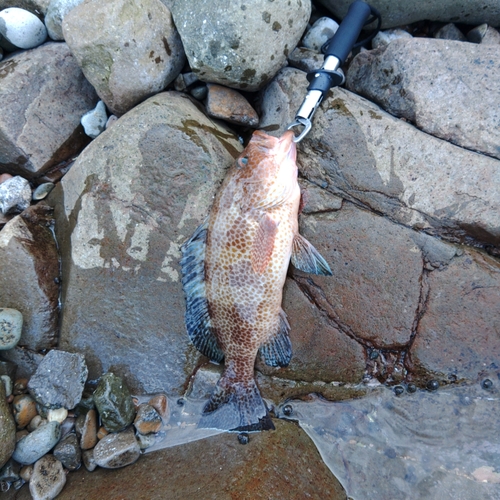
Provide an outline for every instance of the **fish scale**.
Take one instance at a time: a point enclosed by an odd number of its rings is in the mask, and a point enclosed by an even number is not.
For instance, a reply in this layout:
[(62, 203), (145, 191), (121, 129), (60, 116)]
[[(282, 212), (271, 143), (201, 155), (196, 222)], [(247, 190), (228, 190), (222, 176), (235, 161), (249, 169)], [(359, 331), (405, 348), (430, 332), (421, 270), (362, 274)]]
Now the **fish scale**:
[(186, 323), (188, 334), (197, 349), (214, 361), (225, 362), (224, 372), (203, 412), (200, 426), (237, 431), (252, 431), (274, 429), (273, 425), (254, 379), (254, 366), (256, 357), (259, 353), (269, 366), (287, 366), (292, 356), (289, 334), (290, 326), (281, 307), (283, 287), (290, 261), (298, 268), (306, 272), (331, 275), (330, 267), (313, 246), (298, 233), (298, 218), (301, 195), (297, 180), (296, 151), (291, 130), (278, 139), (256, 130), (247, 146), (228, 173), (216, 197), (208, 218), (182, 247), (182, 280), (186, 297)]

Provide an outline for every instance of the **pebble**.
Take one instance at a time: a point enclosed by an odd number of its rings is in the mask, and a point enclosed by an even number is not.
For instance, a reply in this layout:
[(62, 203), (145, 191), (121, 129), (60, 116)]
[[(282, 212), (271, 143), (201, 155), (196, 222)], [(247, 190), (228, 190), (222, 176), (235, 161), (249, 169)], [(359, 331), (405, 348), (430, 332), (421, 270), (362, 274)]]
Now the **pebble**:
[(199, 85), (201, 86), (197, 86), (190, 90), (190, 94), (196, 99), (200, 101), (202, 101), (207, 98), (208, 90), (206, 85)]
[(30, 186), (28, 181), (22, 177), (18, 176), (15, 176), (0, 184), (0, 211), (4, 214), (19, 213), (29, 207), (32, 195)]
[(76, 434), (70, 433), (60, 440), (58, 444), (55, 447), (53, 451), (54, 456), (63, 464), (63, 466), (70, 470), (76, 470), (81, 466), (82, 454)]
[(124, 429), (133, 422), (135, 415), (133, 401), (128, 388), (122, 379), (112, 373), (108, 372), (101, 377), (93, 396), (94, 402), (106, 430), (110, 432), (118, 432)]
[(141, 450), (144, 450), (154, 445), (156, 441), (156, 434), (145, 434), (137, 433), (136, 436), (139, 446)]
[(252, 127), (257, 127), (259, 122), (259, 118), (256, 112), (250, 104), (238, 91), (220, 85), (207, 83), (208, 92), (206, 106), (207, 114), (212, 117), (221, 119), (231, 123)]
[(317, 20), (307, 32), (302, 41), (302, 45), (307, 48), (320, 52), (323, 45), (335, 35), (339, 27), (338, 23), (332, 19), (327, 17), (322, 17)]
[(400, 29), (390, 29), (392, 30), (381, 31), (373, 38), (372, 43), (372, 48), (374, 49), (384, 47), (394, 40), (404, 38), (409, 38), (407, 39), (413, 38), (412, 35), (405, 31)]
[(96, 445), (98, 441), (97, 436), (97, 413), (94, 409), (90, 409), (84, 416), (84, 420), (80, 430), (81, 439), (80, 437), (80, 445), (83, 450), (87, 450), (92, 448)]
[(47, 414), (47, 418), (48, 422), (55, 421), (61, 424), (67, 418), (68, 414), (68, 410), (65, 408), (59, 408), (57, 409), (52, 409), (48, 410)]
[(107, 121), (108, 119), (106, 111), (106, 107), (103, 101), (99, 101), (94, 109), (84, 114), (81, 119), (81, 123), (83, 127), (86, 134), (87, 135), (92, 138), (95, 138), (99, 135), (105, 130)]
[(313, 72), (321, 67), (324, 61), (324, 56), (313, 50), (300, 47), (296, 47), (291, 53), (288, 58), (289, 65), (307, 73)]
[(426, 386), (429, 391), (435, 391), (439, 389), (439, 382), (436, 380), (429, 380)]
[(19, 474), (22, 479), (26, 482), (29, 482), (33, 472), (33, 465), (27, 465), (22, 467)]
[[(2, 173), (4, 174), (0, 174), (0, 184), (1, 184), (9, 179), (13, 178), (13, 176), (7, 173)], [(0, 47), (0, 51), (2, 50)]]
[(95, 470), (97, 466), (94, 459), (94, 449), (89, 449), (91, 450), (87, 450), (83, 451), (82, 456), (82, 460), (85, 467), (89, 472), (91, 472)]
[(104, 428), (106, 427), (102, 426), (98, 429), (97, 435), (97, 439), (100, 440), (104, 437), (110, 433)]
[(161, 428), (162, 424), (162, 419), (158, 412), (153, 407), (148, 404), (141, 404), (138, 409), (136, 417), (134, 421), (134, 425), (137, 430), (140, 434), (147, 434), (154, 433), (158, 432)]
[(50, 500), (55, 498), (62, 490), (66, 482), (66, 474), (60, 461), (52, 455), (48, 454), (35, 463), (29, 484), (29, 489), (33, 500)]
[(83, 2), (83, 0), (51, 0), (47, 8), (44, 20), (49, 37), (53, 40), (60, 41), (64, 40), (62, 29), (62, 23), (64, 16), (70, 12), (76, 6)]
[(49, 408), (55, 409), (63, 407), (67, 409), (73, 409), (79, 402), (82, 396), (84, 385), (87, 378), (88, 371), (83, 354), (75, 354), (57, 350), (51, 350), (44, 358), (39, 365), (36, 371), (29, 381), (28, 386), (30, 393), (37, 402)]
[(197, 75), (193, 72), (189, 72), (187, 73), (182, 74), (185, 85), (189, 88), (192, 85), (200, 81)]
[(140, 448), (132, 430), (128, 430), (120, 433), (113, 433), (106, 436), (98, 443), (94, 449), (94, 459), (96, 464), (101, 467), (111, 469), (123, 467), (135, 462), (140, 457)]
[(6, 350), (13, 349), (19, 341), (21, 337), (23, 322), (23, 317), (21, 313), (15, 309), (7, 308), (0, 308), (0, 350)]
[(56, 422), (48, 422), (48, 423), (39, 427), (29, 434), (17, 442), (15, 450), (12, 456), (15, 460), (21, 464), (26, 465), (34, 463), (53, 448), (59, 440), (60, 436), (60, 424)]
[(13, 401), (13, 413), (16, 424), (18, 429), (23, 429), (37, 416), (37, 412), (36, 403), (30, 395), (24, 394), (16, 396)]
[(47, 37), (47, 31), (44, 25), (37, 16), (26, 10), (14, 7), (5, 9), (0, 12), (0, 44), (5, 50), (10, 51), (18, 49), (28, 49), (36, 47), (44, 43)]
[(497, 30), (485, 23), (471, 30), (467, 34), (467, 38), (470, 42), (479, 44), (480, 43), (484, 45), (500, 45), (500, 34)]
[(12, 460), (9, 460), (4, 467), (0, 468), (0, 482), (5, 481), (3, 482), (11, 483), (17, 481), (20, 477), (19, 472), (21, 467)]
[(32, 432), (39, 427), (44, 424), (48, 422), (39, 415), (35, 415), (29, 423), (27, 427), (28, 432)]
[(26, 436), (30, 434), (29, 433), (27, 429), (22, 429), (24, 430), (18, 431), (15, 433), (15, 437), (16, 443)]
[(15, 381), (14, 385), (14, 389), (13, 391), (14, 395), (17, 395), (27, 393), (28, 378), (20, 378)]
[(170, 410), (168, 404), (168, 400), (165, 394), (160, 394), (151, 398), (148, 403), (150, 405), (158, 412), (162, 419), (166, 422), (170, 419)]
[(111, 127), (118, 119), (119, 118), (115, 115), (110, 115), (106, 122), (105, 128), (107, 129)]
[(4, 387), (7, 399), (8, 398), (12, 395), (13, 387), (12, 378), (7, 375), (0, 375), (0, 378), (4, 386)]
[(68, 416), (62, 423), (61, 426), (61, 438), (73, 431), (75, 430), (75, 424), (76, 418)]
[(465, 41), (467, 40), (463, 33), (452, 23), (449, 23), (442, 27), (435, 33), (434, 37), (438, 39), (444, 39), (458, 41)]
[(44, 199), (52, 190), (55, 186), (56, 185), (51, 182), (47, 182), (47, 183), (40, 184), (33, 192), (32, 199), (34, 201), (38, 201)]

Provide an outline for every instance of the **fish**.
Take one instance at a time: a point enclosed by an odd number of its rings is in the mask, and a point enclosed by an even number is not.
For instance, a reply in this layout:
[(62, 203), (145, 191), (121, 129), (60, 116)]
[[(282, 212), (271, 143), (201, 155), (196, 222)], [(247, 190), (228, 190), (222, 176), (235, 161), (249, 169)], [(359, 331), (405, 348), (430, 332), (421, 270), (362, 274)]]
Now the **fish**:
[(290, 261), (295, 268), (310, 273), (324, 275), (332, 275), (329, 265), (309, 241), (298, 233), (298, 219), (301, 203), (294, 135), (291, 129), (278, 138), (257, 130), (253, 134), (248, 144), (228, 172), (216, 196), (208, 217), (181, 247), (182, 282), (186, 299), (185, 323), (188, 335), (195, 347), (212, 361), (224, 364), (224, 370), (209, 400), (204, 407), (199, 426), (237, 432), (271, 430), (274, 426), (255, 381), (254, 368), (256, 358), (259, 354), (267, 365), (275, 367), (286, 367), (292, 358), (289, 322), (281, 306), (283, 289)]

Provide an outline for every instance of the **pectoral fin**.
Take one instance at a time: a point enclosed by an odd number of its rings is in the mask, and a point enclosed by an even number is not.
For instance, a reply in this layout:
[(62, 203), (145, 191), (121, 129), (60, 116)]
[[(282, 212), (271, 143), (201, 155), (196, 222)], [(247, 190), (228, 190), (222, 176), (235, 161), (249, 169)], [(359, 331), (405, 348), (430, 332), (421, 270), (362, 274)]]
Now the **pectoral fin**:
[(299, 234), (296, 234), (293, 241), (291, 261), (296, 268), (302, 271), (313, 274), (331, 276), (332, 273), (328, 264), (324, 258), (319, 253), (310, 242)]
[(253, 245), (251, 257), (252, 267), (255, 273), (262, 274), (265, 270), (271, 258), (273, 250), (278, 227), (278, 223), (273, 220), (269, 215), (265, 214), (260, 220)]
[(204, 221), (197, 229), (191, 238), (181, 246), (182, 256), (181, 262), (182, 274), (182, 282), (186, 298), (186, 308), (185, 319), (188, 335), (195, 346), (202, 354), (219, 363), (223, 361), (224, 355), (218, 344), (212, 328), (205, 288), (205, 251), (208, 222)]
[(280, 312), (278, 329), (273, 337), (266, 343), (260, 347), (260, 353), (268, 366), (279, 367), (277, 366), (283, 367), (288, 366), (292, 356), (292, 348), (289, 336), (290, 326), (287, 320), (285, 311), (281, 310)]

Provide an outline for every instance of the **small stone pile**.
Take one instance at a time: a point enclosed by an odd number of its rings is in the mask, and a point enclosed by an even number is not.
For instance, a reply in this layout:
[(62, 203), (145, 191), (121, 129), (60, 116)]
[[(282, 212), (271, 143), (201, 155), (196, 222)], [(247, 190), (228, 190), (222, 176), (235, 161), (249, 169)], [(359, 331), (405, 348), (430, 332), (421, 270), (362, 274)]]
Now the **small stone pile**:
[[(114, 469), (134, 463), (139, 457), (142, 451), (154, 444), (164, 423), (169, 419), (168, 401), (165, 395), (156, 395), (146, 404), (139, 404), (131, 395), (128, 388), (122, 379), (110, 372), (103, 374), (92, 393), (86, 385), (88, 371), (83, 355), (53, 349), (43, 359), (31, 379), (15, 377), (16, 365), (7, 361), (0, 361), (0, 484), (3, 492), (12, 487), (19, 488), (28, 481), (31, 494), (34, 499), (55, 498), (65, 485), (67, 472), (80, 468), (82, 463), (89, 472), (99, 467)], [(0, 309), (0, 341), (3, 345), (19, 325), (19, 319), (13, 310)]]

